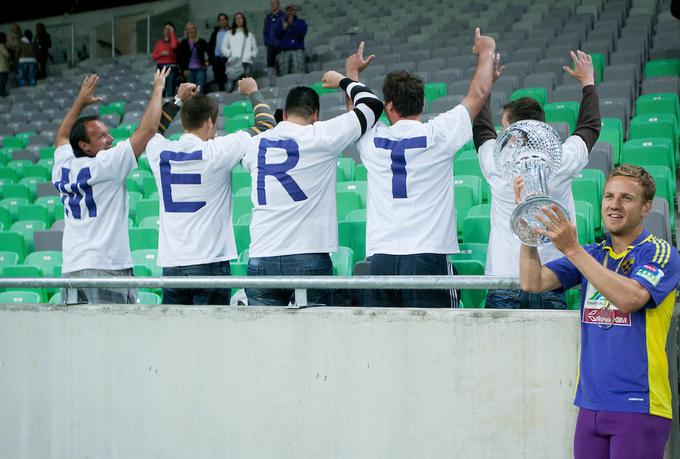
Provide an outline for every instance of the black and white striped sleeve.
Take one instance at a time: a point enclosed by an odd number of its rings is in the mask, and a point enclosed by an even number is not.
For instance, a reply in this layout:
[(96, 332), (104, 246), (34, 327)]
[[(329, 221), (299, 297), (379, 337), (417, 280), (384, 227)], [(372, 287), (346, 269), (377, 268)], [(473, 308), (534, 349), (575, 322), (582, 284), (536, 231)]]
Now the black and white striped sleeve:
[(353, 111), (357, 118), (360, 125), (362, 135), (370, 128), (375, 125), (383, 110), (383, 102), (379, 100), (377, 96), (366, 86), (349, 78), (344, 78), (340, 83), (339, 87), (345, 91), (352, 101), (354, 106)]

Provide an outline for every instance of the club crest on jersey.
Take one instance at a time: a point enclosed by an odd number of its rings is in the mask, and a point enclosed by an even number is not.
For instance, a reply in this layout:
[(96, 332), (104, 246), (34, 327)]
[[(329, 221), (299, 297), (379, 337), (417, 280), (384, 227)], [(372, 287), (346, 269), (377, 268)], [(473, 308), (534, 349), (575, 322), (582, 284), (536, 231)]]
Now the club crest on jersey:
[(624, 275), (628, 275), (630, 272), (634, 264), (635, 260), (636, 259), (632, 258), (624, 261), (621, 266), (621, 271)]
[(642, 267), (638, 268), (634, 274), (634, 276), (640, 277), (644, 279), (649, 283), (655, 287), (659, 284), (665, 273), (659, 268), (651, 265), (643, 265)]

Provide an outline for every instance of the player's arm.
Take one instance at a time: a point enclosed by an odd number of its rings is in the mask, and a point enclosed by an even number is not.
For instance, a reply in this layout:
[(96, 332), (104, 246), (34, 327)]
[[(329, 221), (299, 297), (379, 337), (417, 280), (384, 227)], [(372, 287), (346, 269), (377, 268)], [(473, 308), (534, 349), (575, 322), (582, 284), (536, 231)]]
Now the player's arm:
[(339, 87), (344, 90), (352, 101), (354, 107), (352, 111), (355, 115), (360, 126), (360, 136), (364, 134), (370, 127), (374, 126), (382, 112), (383, 108), (383, 104), (371, 90), (363, 84), (346, 77), (339, 73), (334, 71), (329, 71), (324, 74), (322, 81), (324, 87), (334, 89)]
[(165, 133), (184, 103), (192, 97), (198, 92), (198, 87), (193, 83), (182, 83), (179, 87), (177, 93), (173, 102), (166, 102), (162, 108), (162, 112), (157, 133), (162, 135)]
[(537, 213), (537, 219), (546, 226), (547, 230), (538, 229), (534, 231), (549, 238), (557, 249), (561, 251), (601, 294), (624, 313), (632, 313), (644, 307), (650, 300), (650, 294), (639, 282), (612, 271), (595, 260), (578, 242), (576, 228), (558, 206), (553, 205), (550, 210), (546, 207), (542, 208), (543, 215)]
[(473, 119), (477, 116), (490, 93), (493, 82), (494, 70), (494, 62), (496, 57), (495, 48), (495, 40), (491, 37), (480, 35), (480, 29), (476, 27), (473, 50), (473, 54), (478, 56), (477, 66), (469, 87), (467, 94), (460, 103), (467, 109), (471, 119)]
[(94, 96), (94, 92), (96, 88), (99, 78), (95, 73), (86, 77), (81, 86), (79, 93), (76, 97), (73, 104), (62, 121), (56, 132), (55, 139), (55, 146), (58, 147), (69, 143), (70, 134), (73, 126), (84, 108), (88, 105), (101, 101), (103, 98)]
[(582, 89), (582, 97), (577, 120), (577, 125), (573, 134), (582, 138), (587, 147), (588, 152), (591, 151), (599, 136), (601, 125), (601, 120), (599, 108), (599, 101), (595, 85), (595, 79), (594, 68), (591, 56), (579, 50), (576, 53), (570, 52), (571, 57), (574, 64), (574, 69), (565, 66), (563, 70), (580, 82)]
[[(479, 112), (473, 121), (473, 140), (476, 148), (478, 151), (480, 146), (489, 140), (495, 140), (497, 137), (490, 105), (490, 95), (486, 99)], [(500, 65), (500, 54), (495, 54), (494, 65), (493, 82), (495, 83), (501, 75), (504, 67)]]
[(156, 71), (154, 77), (152, 95), (146, 110), (141, 119), (138, 127), (128, 140), (136, 157), (139, 157), (145, 148), (148, 142), (158, 131), (162, 112), (162, 95), (166, 78), (170, 71), (170, 67), (165, 67)]
[[(359, 45), (357, 51), (349, 56), (346, 60), (346, 76), (355, 81), (359, 81), (359, 74), (373, 62), (375, 58), (375, 55), (371, 55), (366, 58), (363, 57), (363, 54), (365, 42), (363, 40)], [(352, 99), (346, 96), (346, 107), (348, 111), (352, 110), (354, 107)]]
[(248, 97), (253, 108), (254, 120), (254, 125), (249, 128), (246, 132), (253, 136), (272, 128), (277, 124), (271, 109), (258, 89), (256, 81), (252, 78), (248, 77), (238, 81), (238, 89), (241, 94)]

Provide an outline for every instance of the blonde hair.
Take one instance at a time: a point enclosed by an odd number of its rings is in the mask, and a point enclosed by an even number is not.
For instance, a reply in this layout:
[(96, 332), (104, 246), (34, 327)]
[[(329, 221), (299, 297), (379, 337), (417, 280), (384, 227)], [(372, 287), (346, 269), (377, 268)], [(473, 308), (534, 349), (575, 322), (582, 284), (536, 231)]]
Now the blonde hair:
[(196, 32), (195, 39), (198, 39), (199, 37), (199, 31), (197, 26), (192, 22), (187, 22), (184, 29), (185, 35), (185, 37), (189, 38), (188, 37), (187, 30), (189, 27), (193, 27), (194, 28)]
[(611, 170), (606, 177), (605, 184), (612, 178), (617, 176), (634, 178), (633, 179), (640, 183), (643, 188), (643, 194), (644, 202), (652, 201), (655, 195), (656, 189), (654, 178), (650, 175), (648, 171), (641, 167), (636, 165), (624, 164)]

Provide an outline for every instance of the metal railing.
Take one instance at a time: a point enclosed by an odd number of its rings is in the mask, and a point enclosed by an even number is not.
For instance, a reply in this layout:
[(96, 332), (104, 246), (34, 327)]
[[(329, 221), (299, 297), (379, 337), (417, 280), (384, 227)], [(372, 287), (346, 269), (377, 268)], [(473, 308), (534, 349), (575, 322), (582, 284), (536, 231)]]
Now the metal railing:
[(283, 288), (295, 290), (296, 306), (307, 306), (307, 289), (419, 289), (519, 289), (519, 281), (518, 277), (492, 276), (323, 276), (289, 277), (253, 276), (212, 276), (182, 277), (101, 277), (79, 278), (73, 277), (51, 278), (0, 278), (0, 288), (66, 288), (173, 288)]

